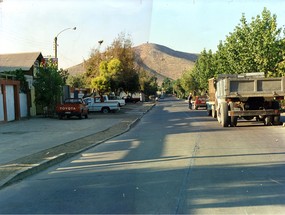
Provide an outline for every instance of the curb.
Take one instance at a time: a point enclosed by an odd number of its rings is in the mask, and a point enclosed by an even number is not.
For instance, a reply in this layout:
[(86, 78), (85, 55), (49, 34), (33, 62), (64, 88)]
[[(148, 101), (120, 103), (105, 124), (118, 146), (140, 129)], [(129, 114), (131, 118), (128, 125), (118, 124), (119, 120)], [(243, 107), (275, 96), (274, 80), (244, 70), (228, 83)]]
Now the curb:
[[(156, 104), (152, 104), (140, 117), (134, 119), (127, 127), (126, 129), (121, 132), (118, 133), (104, 139), (79, 150), (71, 153), (62, 153), (58, 155), (51, 157), (47, 160), (42, 161), (37, 164), (36, 164), (29, 166), (17, 171), (6, 178), (4, 180), (0, 181), (0, 189), (1, 189), (26, 178), (42, 171), (48, 168), (66, 160), (87, 150), (97, 146), (107, 141), (108, 140), (121, 135), (125, 133), (135, 126), (145, 114), (151, 110), (155, 105)], [(107, 129), (102, 132), (109, 130), (110, 128)], [(79, 138), (82, 139), (84, 138)]]

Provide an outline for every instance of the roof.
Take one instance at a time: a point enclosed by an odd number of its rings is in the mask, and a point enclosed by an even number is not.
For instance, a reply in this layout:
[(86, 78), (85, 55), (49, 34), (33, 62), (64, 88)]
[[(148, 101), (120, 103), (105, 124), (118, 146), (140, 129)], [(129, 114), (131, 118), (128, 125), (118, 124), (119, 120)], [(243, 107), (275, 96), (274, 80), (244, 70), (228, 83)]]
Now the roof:
[(43, 58), (41, 52), (32, 52), (30, 53), (26, 53), (6, 54), (0, 54), (0, 72), (13, 71), (18, 70), (16, 69), (29, 70), (33, 66), (35, 62), (39, 57), (42, 58)]

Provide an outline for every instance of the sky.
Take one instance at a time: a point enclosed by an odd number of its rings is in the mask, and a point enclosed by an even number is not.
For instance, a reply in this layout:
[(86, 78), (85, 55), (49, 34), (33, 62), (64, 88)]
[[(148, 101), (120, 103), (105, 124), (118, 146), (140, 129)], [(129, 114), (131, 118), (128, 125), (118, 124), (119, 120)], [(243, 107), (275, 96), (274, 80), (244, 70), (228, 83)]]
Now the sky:
[[(103, 52), (119, 35), (123, 33), (131, 37), (134, 47), (148, 42), (163, 45), (175, 50), (191, 53), (200, 53), (203, 49), (216, 51), (219, 41), (224, 41), (226, 37), (238, 25), (243, 13), (249, 22), (252, 17), (260, 16), (265, 6), (272, 14), (276, 14), (279, 27), (285, 28), (285, 0), (279, 0), (0, 0), (0, 54), (31, 52), (40, 52), (45, 56), (54, 56), (54, 38), (58, 36), (58, 57), (59, 67), (64, 69), (78, 64), (89, 58), (92, 49), (99, 49)], [(99, 40), (104, 40), (101, 46), (97, 45)], [(76, 26), (76, 30), (71, 29)]]

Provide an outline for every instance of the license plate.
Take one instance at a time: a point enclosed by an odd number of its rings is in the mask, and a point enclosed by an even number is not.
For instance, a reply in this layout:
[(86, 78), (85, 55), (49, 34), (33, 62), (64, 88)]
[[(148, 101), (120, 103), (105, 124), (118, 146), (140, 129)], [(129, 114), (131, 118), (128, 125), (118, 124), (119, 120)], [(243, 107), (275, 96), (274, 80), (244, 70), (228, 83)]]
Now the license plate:
[(71, 114), (71, 112), (65, 112), (65, 114)]

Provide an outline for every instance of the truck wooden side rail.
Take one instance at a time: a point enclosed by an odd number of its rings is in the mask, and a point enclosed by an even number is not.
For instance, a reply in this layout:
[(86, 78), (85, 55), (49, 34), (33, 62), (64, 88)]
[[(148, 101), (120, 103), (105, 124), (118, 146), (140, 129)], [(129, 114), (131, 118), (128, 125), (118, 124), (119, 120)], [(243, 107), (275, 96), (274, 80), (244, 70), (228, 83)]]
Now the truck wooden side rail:
[(279, 100), (284, 99), (285, 93), (285, 77), (275, 78), (265, 78), (263, 73), (246, 73), (248, 74), (234, 75), (219, 75), (217, 79), (209, 79), (209, 100), (207, 104), (207, 109), (209, 114), (211, 113), (213, 117), (216, 117), (223, 127), (232, 126), (236, 126), (238, 118), (243, 118), (247, 120), (251, 120), (254, 118), (258, 121), (262, 121), (265, 125), (280, 124), (280, 110)]

